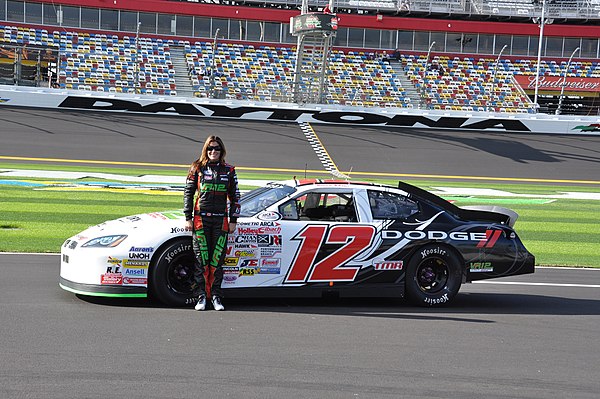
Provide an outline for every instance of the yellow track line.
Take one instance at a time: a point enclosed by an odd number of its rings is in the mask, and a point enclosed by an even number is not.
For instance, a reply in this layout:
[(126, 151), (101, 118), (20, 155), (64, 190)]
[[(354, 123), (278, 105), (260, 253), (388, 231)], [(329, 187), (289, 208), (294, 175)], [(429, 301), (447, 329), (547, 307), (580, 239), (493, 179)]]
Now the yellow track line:
[[(477, 176), (438, 175), (430, 174), (409, 174), (378, 172), (363, 172), (353, 171), (346, 174), (374, 177), (399, 177), (422, 178), (440, 179), (461, 180), (482, 180), (512, 182), (547, 183), (581, 184), (600, 185), (600, 181), (590, 180), (547, 179), (535, 178), (521, 178)], [(86, 160), (51, 158), (22, 157), (10, 156), (0, 156), (0, 160), (34, 161), (41, 162), (76, 163), (107, 165), (141, 166), (164, 167), (189, 168), (189, 165), (138, 162), (120, 161)], [(275, 172), (287, 172), (301, 174), (305, 172), (322, 174), (328, 172), (323, 170), (308, 170), (277, 168), (253, 167), (244, 167), (236, 166), (236, 170), (250, 171)]]

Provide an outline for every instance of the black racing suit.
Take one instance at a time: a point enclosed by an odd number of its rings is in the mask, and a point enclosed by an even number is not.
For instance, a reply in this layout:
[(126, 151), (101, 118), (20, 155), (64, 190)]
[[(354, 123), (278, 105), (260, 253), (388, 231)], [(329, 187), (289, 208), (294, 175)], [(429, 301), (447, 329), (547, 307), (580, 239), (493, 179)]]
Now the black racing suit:
[[(239, 201), (240, 197), (235, 170), (231, 164), (218, 163), (209, 163), (202, 168), (193, 163), (188, 174), (184, 191), (184, 213), (187, 221), (193, 220), (193, 248), (195, 256), (194, 281), (199, 290), (199, 294), (218, 296), (222, 297), (221, 285), (223, 278), (223, 263), (226, 252), (229, 221), (236, 223), (240, 210)], [(194, 197), (197, 192), (195, 204)]]

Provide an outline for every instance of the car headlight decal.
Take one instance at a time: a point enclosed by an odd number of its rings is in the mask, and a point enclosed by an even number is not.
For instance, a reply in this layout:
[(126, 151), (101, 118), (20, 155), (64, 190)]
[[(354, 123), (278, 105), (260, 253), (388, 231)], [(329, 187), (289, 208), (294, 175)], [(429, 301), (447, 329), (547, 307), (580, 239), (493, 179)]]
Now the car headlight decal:
[(127, 235), (109, 235), (111, 236), (106, 236), (94, 238), (88, 241), (81, 246), (83, 247), (116, 247), (127, 238)]

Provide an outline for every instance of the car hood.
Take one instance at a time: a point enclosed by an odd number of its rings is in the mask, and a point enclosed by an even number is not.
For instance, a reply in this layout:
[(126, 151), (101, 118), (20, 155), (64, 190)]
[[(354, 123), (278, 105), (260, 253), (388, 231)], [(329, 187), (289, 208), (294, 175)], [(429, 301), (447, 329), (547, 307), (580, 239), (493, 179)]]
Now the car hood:
[(126, 234), (130, 236), (162, 234), (191, 234), (191, 232), (185, 230), (184, 222), (185, 218), (181, 210), (173, 211), (155, 212), (128, 216), (119, 218), (114, 220), (110, 220), (88, 228), (77, 235), (78, 242), (84, 237), (89, 239), (101, 236), (119, 234)]

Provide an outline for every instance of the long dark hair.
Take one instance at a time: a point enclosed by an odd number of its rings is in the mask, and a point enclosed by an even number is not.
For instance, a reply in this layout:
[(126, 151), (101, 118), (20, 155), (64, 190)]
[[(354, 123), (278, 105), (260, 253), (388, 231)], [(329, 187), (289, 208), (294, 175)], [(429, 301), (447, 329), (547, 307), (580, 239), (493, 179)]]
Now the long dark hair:
[(199, 158), (192, 164), (192, 168), (196, 168), (197, 169), (206, 165), (209, 161), (207, 148), (208, 148), (211, 142), (217, 142), (221, 149), (219, 159), (219, 163), (225, 163), (226, 150), (223, 142), (221, 138), (212, 134), (211, 136), (208, 136), (204, 144)]

